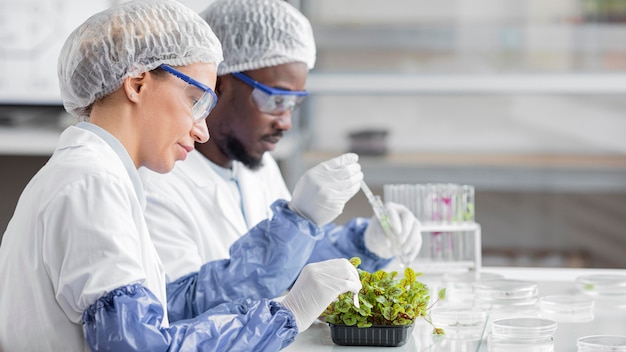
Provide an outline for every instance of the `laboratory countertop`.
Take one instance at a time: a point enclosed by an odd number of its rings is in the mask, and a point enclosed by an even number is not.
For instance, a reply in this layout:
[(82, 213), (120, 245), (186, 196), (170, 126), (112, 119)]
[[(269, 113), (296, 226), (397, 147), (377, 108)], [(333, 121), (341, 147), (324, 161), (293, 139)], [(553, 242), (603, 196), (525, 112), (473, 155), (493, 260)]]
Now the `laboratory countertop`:
[[(404, 351), (408, 352), (425, 351), (433, 352), (438, 351), (489, 351), (487, 337), (492, 319), (488, 319), (485, 325), (483, 339), (465, 340), (459, 340), (447, 337), (433, 342), (432, 327), (422, 319), (417, 319), (412, 334), (403, 346), (388, 348), (381, 348), (335, 345), (331, 339), (329, 326), (323, 322), (317, 321), (307, 330), (299, 334), (293, 343), (283, 350), (287, 352), (309, 352), (368, 351), (384, 349), (391, 351)], [(626, 306), (609, 304), (596, 298), (595, 302), (593, 320), (582, 322), (565, 322), (557, 320), (557, 328), (554, 338), (554, 352), (568, 352), (577, 350), (577, 339), (584, 336), (597, 335), (617, 335), (626, 336)], [(579, 294), (575, 279), (584, 275), (626, 275), (626, 270), (618, 269), (543, 268), (483, 267), (480, 272), (499, 274), (506, 279), (526, 280), (536, 282), (539, 289), (538, 297), (560, 294), (570, 295)], [(422, 281), (434, 287), (441, 284), (441, 275), (424, 275)], [(387, 270), (399, 270), (392, 267)]]

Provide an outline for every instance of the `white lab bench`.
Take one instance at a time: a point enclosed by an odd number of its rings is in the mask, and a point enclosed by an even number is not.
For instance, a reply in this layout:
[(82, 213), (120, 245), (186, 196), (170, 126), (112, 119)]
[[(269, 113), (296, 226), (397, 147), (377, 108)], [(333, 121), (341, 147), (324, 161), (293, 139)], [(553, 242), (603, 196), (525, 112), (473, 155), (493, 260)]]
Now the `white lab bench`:
[[(613, 274), (626, 275), (626, 270), (618, 269), (539, 268), (485, 267), (481, 271), (499, 274), (508, 279), (530, 280), (539, 283), (539, 297), (556, 294), (572, 294), (577, 292), (575, 281), (578, 276), (593, 274)], [(619, 309), (601, 304), (602, 302), (596, 301), (593, 321), (578, 323), (571, 323), (557, 322), (557, 329), (554, 338), (554, 352), (566, 352), (577, 351), (576, 342), (579, 337), (594, 335), (626, 335), (626, 308)], [(475, 341), (465, 341), (446, 338), (434, 343), (431, 334), (433, 328), (421, 319), (417, 319), (412, 335), (403, 346), (392, 348), (379, 348), (375, 350), (404, 351), (408, 352), (425, 351), (433, 352), (438, 351), (489, 351), (487, 338)], [(283, 350), (287, 352), (304, 352), (373, 351), (374, 347), (341, 346), (333, 343), (330, 334), (330, 329), (328, 325), (318, 321), (312, 325), (309, 329), (298, 335), (293, 343)], [(428, 283), (431, 279), (437, 281), (436, 276), (422, 281)]]

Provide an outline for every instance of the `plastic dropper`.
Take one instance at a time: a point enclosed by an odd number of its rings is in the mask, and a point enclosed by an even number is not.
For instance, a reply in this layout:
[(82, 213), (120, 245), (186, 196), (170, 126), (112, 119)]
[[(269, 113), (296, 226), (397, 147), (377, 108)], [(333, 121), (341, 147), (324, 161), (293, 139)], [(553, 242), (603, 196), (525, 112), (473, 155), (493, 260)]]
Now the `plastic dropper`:
[(363, 179), (361, 182), (361, 189), (368, 200), (374, 212), (375, 217), (377, 218), (387, 239), (387, 244), (391, 247), (403, 266), (408, 266), (409, 262), (405, 258), (403, 253), (396, 240), (396, 236), (391, 229), (391, 223), (381, 198), (373, 193)]

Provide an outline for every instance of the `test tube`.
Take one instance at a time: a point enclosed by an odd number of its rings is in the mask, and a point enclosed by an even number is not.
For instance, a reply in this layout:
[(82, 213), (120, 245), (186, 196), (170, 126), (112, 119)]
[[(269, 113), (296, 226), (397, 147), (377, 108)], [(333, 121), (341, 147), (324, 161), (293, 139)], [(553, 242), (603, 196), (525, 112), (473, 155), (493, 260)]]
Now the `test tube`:
[[(422, 223), (450, 224), (474, 221), (474, 187), (470, 185), (450, 183), (427, 183), (425, 184), (389, 184), (384, 186), (384, 196), (386, 201), (390, 201), (405, 205)], [(455, 261), (469, 260), (473, 258), (474, 240), (473, 231), (463, 232), (440, 231), (438, 232), (422, 233), (422, 250), (419, 257), (423, 260), (432, 260)]]

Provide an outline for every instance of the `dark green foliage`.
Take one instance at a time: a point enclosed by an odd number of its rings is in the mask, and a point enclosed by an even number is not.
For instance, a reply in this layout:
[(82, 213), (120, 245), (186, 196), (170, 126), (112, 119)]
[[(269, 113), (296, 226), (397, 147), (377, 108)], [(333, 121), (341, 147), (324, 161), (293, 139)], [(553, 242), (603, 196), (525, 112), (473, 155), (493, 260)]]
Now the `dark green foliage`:
[[(411, 325), (419, 316), (431, 322), (428, 315), (430, 295), (428, 286), (416, 280), (418, 275), (412, 268), (406, 267), (403, 278), (399, 279), (396, 271), (388, 272), (381, 270), (371, 273), (358, 269), (361, 262), (360, 258), (355, 257), (349, 260), (357, 268), (362, 283), (362, 288), (358, 295), (360, 305), (358, 309), (353, 303), (353, 293), (346, 293), (339, 295), (337, 300), (329, 305), (322, 315), (328, 323), (350, 325), (356, 325), (360, 327), (369, 327), (373, 325)], [(439, 292), (437, 301), (443, 299), (445, 295), (445, 289)], [(444, 332), (440, 329), (435, 329), (439, 334)]]

